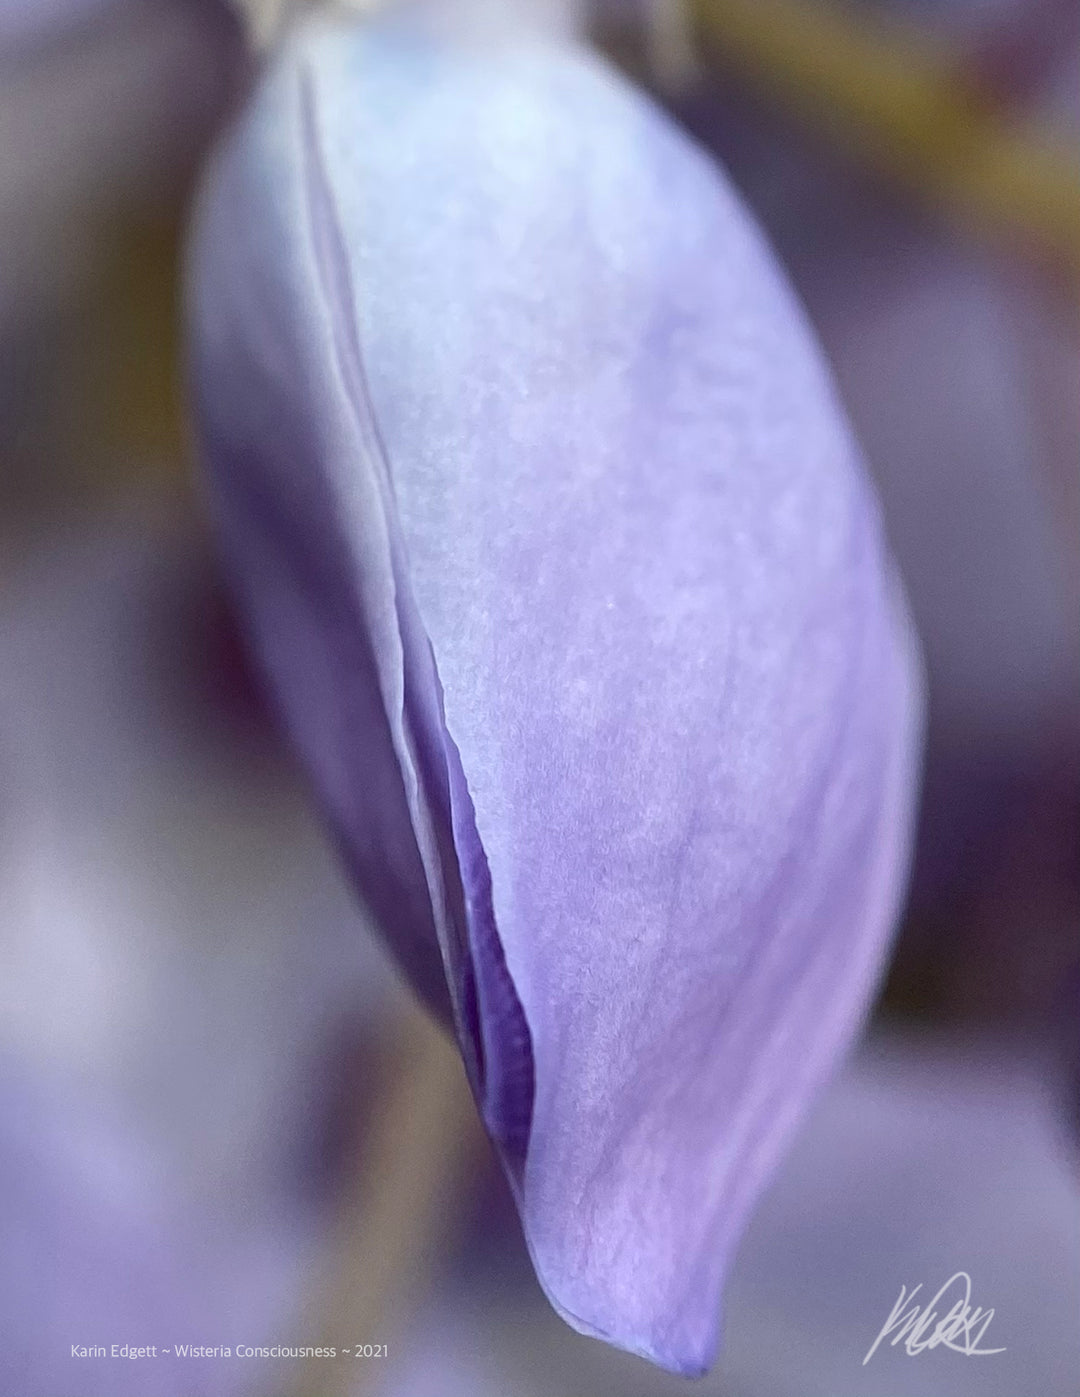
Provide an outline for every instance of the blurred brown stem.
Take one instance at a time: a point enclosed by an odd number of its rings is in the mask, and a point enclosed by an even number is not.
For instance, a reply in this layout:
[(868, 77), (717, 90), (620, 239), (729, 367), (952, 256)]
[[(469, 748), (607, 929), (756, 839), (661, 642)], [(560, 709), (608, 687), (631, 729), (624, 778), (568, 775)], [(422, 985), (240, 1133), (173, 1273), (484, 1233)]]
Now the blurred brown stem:
[(992, 99), (957, 64), (953, 54), (940, 52), (908, 31), (852, 18), (839, 4), (798, 0), (688, 0), (707, 51), (714, 62), (743, 73), (756, 87), (852, 150), (868, 164), (936, 200), (947, 212), (981, 229), (1001, 234), (1076, 275), (1080, 272), (1080, 178), (1074, 153), (1055, 144), (1052, 132), (1035, 138), (1001, 119)]

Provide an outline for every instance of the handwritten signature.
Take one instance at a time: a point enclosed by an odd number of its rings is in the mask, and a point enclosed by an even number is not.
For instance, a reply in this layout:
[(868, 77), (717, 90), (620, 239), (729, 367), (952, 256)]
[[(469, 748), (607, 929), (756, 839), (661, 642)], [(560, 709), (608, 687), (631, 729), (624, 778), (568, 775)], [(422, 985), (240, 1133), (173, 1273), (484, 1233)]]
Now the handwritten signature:
[[(959, 1271), (947, 1280), (923, 1310), (911, 1303), (922, 1288), (922, 1284), (916, 1285), (909, 1294), (902, 1284), (899, 1297), (883, 1327), (863, 1360), (865, 1367), (884, 1338), (893, 1333), (891, 1343), (894, 1347), (903, 1340), (908, 1355), (912, 1356), (941, 1345), (968, 1356), (1002, 1353), (1005, 1348), (983, 1348), (977, 1347), (994, 1316), (994, 1309), (971, 1308), (971, 1279), (967, 1272)], [(956, 1283), (961, 1283), (962, 1293), (945, 1315), (938, 1320), (936, 1309)]]

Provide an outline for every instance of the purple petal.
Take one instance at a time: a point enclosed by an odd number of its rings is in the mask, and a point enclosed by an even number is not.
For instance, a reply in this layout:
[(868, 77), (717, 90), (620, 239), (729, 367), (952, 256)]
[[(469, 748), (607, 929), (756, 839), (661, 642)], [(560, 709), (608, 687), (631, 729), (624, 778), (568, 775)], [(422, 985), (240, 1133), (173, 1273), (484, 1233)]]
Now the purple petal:
[(280, 703), (364, 891), (415, 982), (436, 1001), (444, 970), (456, 1029), (487, 1127), (502, 1147), (538, 1276), (570, 1323), (681, 1371), (700, 1372), (715, 1351), (719, 1285), (747, 1213), (807, 1101), (855, 1030), (876, 980), (905, 868), (919, 704), (909, 635), (867, 486), (803, 319), (758, 236), (713, 166), (660, 115), (599, 64), (559, 49), (526, 45), (486, 52), (430, 46), (397, 30), (319, 24), (294, 36), (215, 164), (203, 200), (192, 265), (196, 390), (222, 531)]
[[(726, 1288), (729, 1337), (720, 1369), (693, 1390), (693, 1397), (995, 1397), (1075, 1397), (1080, 1369), (1080, 1182), (1044, 1079), (1046, 1066), (1014, 1039), (988, 1040), (967, 1032), (961, 1035), (879, 1036), (825, 1091), (755, 1214)], [(393, 1397), (566, 1397), (686, 1397), (687, 1388), (557, 1332), (510, 1260), (495, 1250), (499, 1219), (489, 1212), (483, 1218), (485, 1271), (477, 1274), (473, 1255), (434, 1293), (399, 1346), (403, 1355)], [(941, 1347), (912, 1359), (902, 1344), (882, 1343), (867, 1366), (861, 1362), (897, 1298), (900, 1286), (921, 1285), (926, 1302), (961, 1267), (972, 1277), (972, 1305), (996, 1312), (979, 1347), (1005, 1347), (1006, 1353), (970, 1361)]]

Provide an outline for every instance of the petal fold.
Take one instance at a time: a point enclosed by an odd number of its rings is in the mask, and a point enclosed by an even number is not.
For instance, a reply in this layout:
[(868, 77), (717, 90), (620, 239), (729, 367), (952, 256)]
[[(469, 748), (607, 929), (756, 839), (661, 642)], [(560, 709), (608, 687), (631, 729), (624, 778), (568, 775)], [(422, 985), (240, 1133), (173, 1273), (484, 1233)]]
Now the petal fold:
[(574, 1325), (683, 1373), (701, 1372), (715, 1354), (720, 1284), (749, 1211), (807, 1103), (857, 1029), (877, 980), (905, 874), (920, 715), (919, 667), (873, 499), (811, 335), (761, 238), (712, 163), (655, 109), (600, 63), (564, 47), (432, 44), (398, 24), (314, 22), (292, 35), (213, 164), (201, 202), (191, 260), (190, 318), (200, 429), (225, 546), (283, 712), (362, 889), (419, 992), (454, 1023), (479, 1106), (506, 1162), (539, 1278), (557, 1309)]

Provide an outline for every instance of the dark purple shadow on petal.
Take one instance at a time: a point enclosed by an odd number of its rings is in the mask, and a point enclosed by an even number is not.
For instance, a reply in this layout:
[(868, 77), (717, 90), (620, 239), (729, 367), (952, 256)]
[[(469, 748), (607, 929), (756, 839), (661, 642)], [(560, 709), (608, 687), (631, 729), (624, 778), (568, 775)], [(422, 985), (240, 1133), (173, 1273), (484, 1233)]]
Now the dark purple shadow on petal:
[(302, 75), (300, 96), (307, 201), (315, 259), (343, 389), (377, 475), (383, 503), (395, 592), (394, 601), (402, 647), (403, 691), (401, 721), (408, 751), (432, 822), (449, 931), (444, 948), (457, 1027), (466, 1068), (486, 1126), (501, 1148), (510, 1177), (520, 1186), (533, 1109), (534, 1069), (530, 1029), (508, 968), (494, 916), (489, 865), (476, 826), (472, 800), (456, 746), (447, 730), (435, 657), (411, 593), (389, 462), (373, 413), (353, 309), (356, 304), (347, 254), (326, 174), (317, 129), (313, 79), (306, 69)]
[[(453, 1015), (441, 966), (431, 964), (435, 932), (426, 898), (403, 895), (402, 883), (410, 888), (423, 882), (421, 856), (410, 833), (407, 862), (391, 868), (377, 832), (363, 840), (357, 834), (369, 826), (359, 807), (365, 800), (381, 802), (379, 829), (391, 828), (399, 835), (409, 822), (398, 770), (390, 771), (392, 749), (386, 716), (379, 703), (376, 663), (359, 614), (340, 600), (349, 595), (337, 552), (331, 548), (317, 553), (299, 539), (288, 500), (258, 488), (258, 472), (236, 457), (224, 441), (212, 434), (204, 439), (216, 463), (216, 494), (219, 512), (242, 522), (243, 536), (258, 543), (288, 575), (311, 617), (318, 617), (326, 639), (323, 647), (338, 676), (333, 691), (341, 697), (340, 723), (346, 742), (365, 753), (365, 789), (354, 792), (354, 804), (340, 807), (322, 801), (332, 837), (342, 859), (379, 925), (387, 929), (389, 944), (405, 976), (435, 1016), (449, 1025)], [(266, 687), (283, 727), (299, 739), (286, 708), (279, 702), (273, 674), (266, 672)], [(376, 761), (381, 752), (388, 753), (388, 762)]]
[[(501, 1146), (513, 1183), (520, 1190), (531, 1125), (535, 1086), (535, 1070), (529, 1026), (508, 967), (494, 914), (491, 877), (487, 858), (476, 827), (474, 809), (458, 750), (443, 724), (446, 763), (455, 822), (455, 839), (464, 887), (479, 1002), (483, 1057), (487, 1066), (484, 1083), (483, 1114), (488, 1129)], [(438, 700), (442, 710), (441, 687)]]

